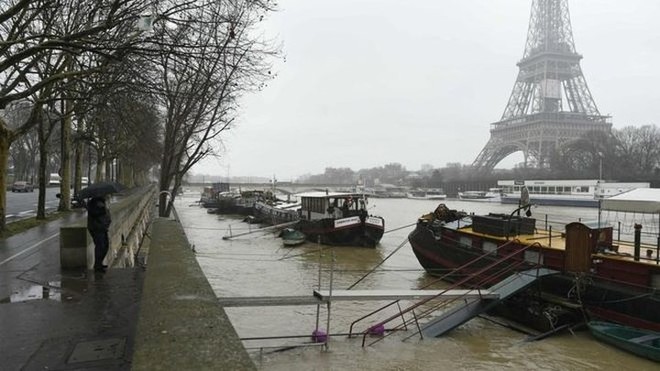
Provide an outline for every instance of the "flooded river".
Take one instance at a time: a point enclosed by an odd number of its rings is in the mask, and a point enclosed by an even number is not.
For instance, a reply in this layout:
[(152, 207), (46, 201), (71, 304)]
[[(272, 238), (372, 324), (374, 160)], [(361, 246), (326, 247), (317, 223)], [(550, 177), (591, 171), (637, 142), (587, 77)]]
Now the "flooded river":
[[(587, 331), (567, 332), (540, 341), (525, 342), (527, 335), (502, 326), (483, 318), (476, 318), (440, 338), (420, 339), (413, 328), (395, 333), (369, 346), (362, 347), (362, 337), (350, 338), (346, 337), (351, 322), (389, 302), (379, 301), (343, 302), (332, 302), (330, 310), (329, 333), (339, 335), (331, 336), (328, 348), (311, 345), (311, 334), (319, 320), (319, 329), (328, 330), (327, 306), (321, 306), (318, 317), (316, 305), (225, 308), (239, 336), (244, 339), (244, 344), (260, 369), (267, 370), (532, 370), (659, 370), (658, 365), (598, 342)], [(318, 245), (311, 243), (292, 248), (283, 248), (281, 240), (272, 233), (259, 232), (223, 241), (222, 236), (247, 232), (251, 227), (238, 217), (213, 215), (193, 203), (199, 199), (199, 193), (191, 192), (179, 197), (176, 208), (191, 244), (195, 247), (199, 263), (218, 297), (253, 296), (311, 296), (313, 290), (318, 288), (320, 275), (322, 289), (328, 289), (331, 281), (334, 289), (345, 289), (357, 282), (406, 241), (406, 237), (413, 227), (398, 228), (413, 224), (421, 214), (433, 211), (439, 202), (402, 199), (370, 199), (370, 213), (385, 217), (386, 232), (377, 248), (325, 247), (320, 250)], [(421, 269), (409, 245), (405, 245), (357, 285), (353, 289), (417, 289), (434, 280)], [(533, 210), (539, 226), (545, 223), (545, 214), (550, 222), (564, 223), (580, 217), (584, 220), (597, 220), (597, 209), (581, 208), (539, 207)], [(478, 213), (511, 213), (511, 205), (446, 200), (446, 204), (451, 208)], [(356, 328), (361, 330), (385, 317), (381, 316)], [(282, 347), (304, 344), (310, 346), (286, 348)], [(383, 316), (389, 316), (397, 313), (392, 309)], [(367, 344), (380, 338), (368, 337)], [(393, 320), (387, 328), (400, 324)], [(413, 302), (402, 302), (403, 309)]]

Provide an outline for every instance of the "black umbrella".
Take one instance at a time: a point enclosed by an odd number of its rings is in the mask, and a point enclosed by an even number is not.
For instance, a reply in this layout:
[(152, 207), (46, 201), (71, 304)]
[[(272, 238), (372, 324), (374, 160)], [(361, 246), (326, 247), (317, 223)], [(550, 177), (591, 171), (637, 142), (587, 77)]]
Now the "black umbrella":
[(109, 194), (117, 193), (123, 190), (124, 188), (121, 184), (114, 182), (100, 182), (88, 186), (80, 190), (77, 197), (81, 199), (96, 197), (103, 197)]

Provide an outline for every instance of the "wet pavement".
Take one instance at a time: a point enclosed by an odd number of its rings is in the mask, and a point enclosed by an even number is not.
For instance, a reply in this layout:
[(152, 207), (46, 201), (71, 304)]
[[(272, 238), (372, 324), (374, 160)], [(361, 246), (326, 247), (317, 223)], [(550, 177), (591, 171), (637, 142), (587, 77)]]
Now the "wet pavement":
[(0, 370), (40, 370), (49, 369), (72, 370), (123, 370), (130, 369), (144, 273), (142, 268), (108, 269), (106, 274), (83, 270), (65, 271), (60, 270), (59, 245), (59, 230), (61, 226), (77, 222), (84, 217), (84, 212), (75, 212), (60, 219), (0, 241)]

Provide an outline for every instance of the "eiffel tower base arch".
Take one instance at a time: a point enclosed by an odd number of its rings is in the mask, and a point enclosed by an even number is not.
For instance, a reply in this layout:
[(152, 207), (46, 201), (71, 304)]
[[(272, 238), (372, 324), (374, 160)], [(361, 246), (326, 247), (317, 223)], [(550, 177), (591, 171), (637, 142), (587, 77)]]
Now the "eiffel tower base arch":
[(491, 137), (473, 163), (473, 168), (482, 172), (490, 171), (501, 161), (511, 154), (522, 151), (524, 158), (525, 166), (531, 167), (544, 168), (549, 166), (549, 162), (553, 152), (566, 143), (577, 139), (595, 131), (601, 131), (609, 133), (611, 129), (611, 123), (606, 122), (608, 117), (600, 116), (593, 116), (563, 112), (559, 113), (543, 113), (525, 116), (514, 120), (507, 120), (492, 124)]

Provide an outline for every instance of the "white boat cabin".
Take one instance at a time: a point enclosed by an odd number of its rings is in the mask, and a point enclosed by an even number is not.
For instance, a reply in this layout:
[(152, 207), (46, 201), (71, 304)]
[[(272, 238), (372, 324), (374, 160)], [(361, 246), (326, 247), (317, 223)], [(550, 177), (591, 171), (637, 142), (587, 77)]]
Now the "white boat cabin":
[(331, 218), (341, 218), (358, 215), (362, 213), (366, 215), (367, 198), (364, 194), (356, 193), (334, 192), (311, 192), (298, 195), (301, 201), (301, 218), (304, 220), (315, 220)]

